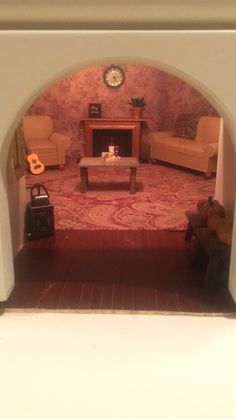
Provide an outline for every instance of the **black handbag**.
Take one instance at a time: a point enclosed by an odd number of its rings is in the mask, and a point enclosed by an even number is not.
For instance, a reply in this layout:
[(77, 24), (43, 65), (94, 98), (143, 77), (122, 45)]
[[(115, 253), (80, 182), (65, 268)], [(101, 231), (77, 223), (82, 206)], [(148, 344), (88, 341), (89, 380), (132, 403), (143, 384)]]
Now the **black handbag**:
[(33, 207), (46, 206), (50, 204), (49, 199), (49, 195), (45, 186), (39, 183), (37, 183), (32, 186), (30, 191), (31, 197), (31, 206)]

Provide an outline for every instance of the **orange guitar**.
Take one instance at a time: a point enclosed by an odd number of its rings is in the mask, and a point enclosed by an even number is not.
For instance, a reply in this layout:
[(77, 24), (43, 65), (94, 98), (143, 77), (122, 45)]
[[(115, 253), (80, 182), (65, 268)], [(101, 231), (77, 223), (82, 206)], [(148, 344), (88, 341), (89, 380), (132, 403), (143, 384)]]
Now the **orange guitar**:
[(37, 154), (33, 153), (31, 153), (27, 144), (26, 145), (26, 153), (28, 154), (27, 159), (31, 173), (37, 175), (42, 173), (45, 169), (45, 167), (43, 163), (39, 161)]

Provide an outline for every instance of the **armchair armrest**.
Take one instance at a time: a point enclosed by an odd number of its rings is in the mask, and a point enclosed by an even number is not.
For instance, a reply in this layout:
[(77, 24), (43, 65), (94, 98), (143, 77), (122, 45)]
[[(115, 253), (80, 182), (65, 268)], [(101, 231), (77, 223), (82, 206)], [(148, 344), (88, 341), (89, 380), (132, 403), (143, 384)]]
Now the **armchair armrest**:
[(216, 142), (211, 142), (213, 143), (208, 143), (205, 148), (205, 154), (209, 157), (214, 157), (212, 156), (217, 155), (218, 151), (218, 143)]
[(55, 144), (57, 149), (58, 164), (60, 165), (64, 165), (65, 163), (65, 151), (70, 147), (71, 141), (70, 137), (62, 134), (57, 133), (53, 133), (50, 138), (49, 141)]
[(71, 141), (70, 137), (69, 136), (58, 133), (56, 133), (56, 132), (52, 134), (49, 140), (57, 146), (57, 148), (63, 148), (65, 150), (70, 147)]

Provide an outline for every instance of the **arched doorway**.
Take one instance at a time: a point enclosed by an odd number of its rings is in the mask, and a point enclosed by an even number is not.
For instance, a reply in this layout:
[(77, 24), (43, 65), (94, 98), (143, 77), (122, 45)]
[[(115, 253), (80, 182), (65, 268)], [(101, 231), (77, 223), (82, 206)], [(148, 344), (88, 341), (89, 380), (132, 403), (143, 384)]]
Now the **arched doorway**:
[[(203, 52), (198, 50), (199, 42), (202, 44), (196, 34), (192, 34), (192, 40), (196, 45), (191, 44), (197, 53), (192, 61), (186, 61), (185, 55), (190, 45), (184, 41), (181, 33), (179, 37), (165, 36), (168, 34), (153, 33), (152, 35), (147, 33), (140, 35), (145, 45), (145, 38), (149, 40), (149, 46), (146, 52), (144, 46), (140, 48), (140, 43), (138, 47), (139, 52), (137, 52), (137, 34), (129, 34), (121, 34), (113, 33), (113, 37), (120, 37), (123, 46), (128, 45), (126, 50), (128, 55), (145, 57), (141, 61), (159, 66), (159, 63), (155, 62), (156, 50), (158, 47), (159, 61), (167, 64), (162, 67), (173, 69), (173, 73), (182, 74), (184, 79), (191, 79), (196, 86), (198, 86), (200, 91), (207, 91), (208, 79), (210, 87), (206, 95), (226, 117), (226, 123), (229, 122), (230, 131), (233, 131), (233, 123), (223, 105), (224, 101), (217, 100), (212, 93), (217, 77), (214, 77), (209, 81), (209, 77), (204, 77), (202, 72), (203, 68), (195, 69), (194, 64), (199, 63)], [(2, 209), (6, 222), (2, 227), (2, 252), (6, 254), (7, 260), (11, 261), (11, 246), (9, 238), (9, 221), (5, 187), (6, 177), (5, 173), (6, 163), (6, 156), (13, 131), (16, 127), (18, 118), (23, 114), (27, 107), (28, 99), (26, 99), (24, 109), (19, 110), (19, 103), (22, 103), (22, 97), (20, 102), (16, 101), (15, 108), (19, 113), (12, 124), (8, 125), (8, 120), (12, 121), (12, 118), (7, 118), (3, 127), (4, 141), (1, 155), (2, 167), (1, 190), (3, 193)], [(81, 39), (79, 34), (74, 34), (69, 34), (66, 40), (63, 40), (63, 47), (71, 47), (70, 52), (66, 58), (65, 62), (71, 67), (76, 60), (76, 54), (82, 51), (83, 35)], [(33, 86), (41, 85), (35, 79), (37, 71), (43, 73), (42, 79), (47, 80), (51, 74), (55, 74), (55, 69), (52, 73), (52, 69), (63, 68), (60, 64), (61, 56), (59, 60), (51, 61), (47, 68), (39, 66), (36, 72), (32, 78), (33, 84), (29, 83), (28, 89), (25, 90), (25, 97), (32, 95), (28, 93), (36, 90)], [(91, 48), (81, 54), (81, 63), (85, 63), (89, 60), (95, 62), (98, 60), (98, 52), (94, 44), (94, 33), (88, 34), (88, 44)], [(12, 275), (11, 262), (7, 269), (4, 263), (2, 271), (3, 285), (2, 290), (3, 300), (8, 295), (13, 284)], [(114, 58), (111, 43), (111, 38), (104, 38), (105, 34), (97, 35), (103, 38), (105, 52), (103, 56), (109, 56), (109, 61)], [(49, 56), (52, 56), (56, 38), (53, 36), (50, 42), (44, 45), (43, 55), (48, 52)], [(180, 48), (178, 57), (174, 57), (171, 53), (178, 44)], [(19, 41), (22, 49), (31, 47), (24, 44), (24, 35)], [(209, 39), (217, 55), (218, 47), (214, 40)], [(40, 43), (43, 39), (36, 34), (35, 40), (36, 44)], [(211, 69), (215, 68), (215, 63), (210, 63)], [(216, 88), (216, 96), (221, 94)], [(17, 42), (15, 38), (9, 41)], [(10, 80), (13, 74), (8, 74)], [(3, 241), (6, 236), (8, 237), (7, 241)], [(116, 60), (119, 61), (124, 60), (124, 58)], [(203, 48), (204, 53), (207, 51)], [(190, 77), (186, 75), (192, 74)]]
[[(68, 153), (68, 160), (75, 159), (85, 154), (83, 148), (84, 141), (84, 131), (79, 121), (88, 113), (88, 103), (91, 101), (95, 102), (102, 101), (102, 118), (117, 117), (123, 118), (133, 111), (129, 103), (131, 95), (137, 94), (136, 82), (139, 81), (139, 94), (144, 94), (146, 105), (143, 114), (144, 119), (147, 123), (146, 132), (142, 132), (141, 150), (141, 158), (148, 158), (149, 154), (146, 150), (148, 139), (147, 131), (167, 131), (172, 130), (176, 118), (182, 113), (198, 115), (218, 116), (216, 110), (193, 88), (178, 78), (156, 68), (139, 64), (131, 64), (120, 63), (126, 77), (126, 82), (122, 89), (110, 90), (101, 82), (106, 66), (98, 64), (68, 75), (64, 78), (59, 80), (42, 93), (33, 103), (25, 115), (35, 118), (38, 116), (46, 115), (52, 117), (55, 132), (68, 135), (72, 138), (72, 146)], [(60, 201), (57, 202), (52, 183), (55, 185), (57, 179), (63, 178), (59, 184), (69, 183), (66, 175), (64, 179), (62, 173), (55, 170), (56, 174), (53, 182), (52, 171), (49, 171), (50, 175), (50, 184), (47, 184), (46, 176), (42, 178), (31, 175), (32, 181), (26, 175), (27, 185), (38, 181), (46, 185), (51, 196), (54, 196), (54, 201), (56, 212), (57, 229), (67, 229), (67, 235), (74, 244), (76, 240), (76, 235), (70, 233), (70, 229), (76, 230), (92, 230), (98, 228), (105, 231), (107, 228), (112, 228), (112, 225), (105, 219), (104, 215), (110, 199), (107, 196), (105, 205), (102, 206), (102, 202), (98, 200), (94, 207), (101, 209), (94, 209), (92, 218), (95, 223), (95, 218), (94, 214), (98, 214), (98, 225), (90, 226), (85, 220), (91, 218), (84, 208), (85, 217), (78, 211), (79, 226), (75, 226), (75, 214), (72, 220), (70, 215), (75, 212), (70, 207), (68, 194), (66, 194), (66, 198), (63, 202), (63, 191), (60, 192)], [(142, 271), (141, 266), (147, 263), (141, 252), (136, 251), (136, 259), (143, 262), (136, 271), (137, 262), (128, 268), (130, 272), (121, 272), (119, 283), (122, 279), (122, 291), (125, 295), (129, 292), (125, 286), (131, 273), (136, 272), (136, 279), (141, 271), (143, 280), (150, 281), (150, 277), (156, 276), (155, 269), (146, 269)], [(49, 283), (47, 295), (52, 289), (56, 295), (61, 294), (60, 285), (56, 285), (56, 278), (60, 278), (60, 272), (63, 272), (63, 264), (60, 270), (56, 274), (51, 271), (50, 279), (46, 277), (47, 268), (44, 269), (44, 282)], [(163, 220), (161, 225), (143, 222), (143, 230), (153, 226), (156, 231), (160, 229), (174, 231), (180, 229), (169, 222)], [(164, 170), (161, 175), (164, 188), (162, 192), (158, 187), (158, 177), (156, 181), (155, 193), (163, 195), (167, 192), (164, 202), (170, 194), (168, 192), (171, 181), (169, 177), (164, 182)], [(96, 266), (94, 274), (87, 269), (86, 278), (99, 276), (98, 269), (99, 264), (97, 259), (92, 257), (93, 252), (91, 252), (89, 259), (92, 265)], [(25, 273), (20, 275), (20, 278), (27, 277), (29, 272), (34, 275), (34, 280), (38, 282), (41, 280), (37, 277), (36, 260), (34, 260), (35, 271), (31, 268), (30, 258), (28, 258), (28, 266)], [(76, 194), (75, 194), (77, 178), (74, 185), (73, 175), (70, 180), (70, 190), (73, 196), (72, 202), (73, 208), (80, 208), (81, 202), (75, 204)], [(191, 292), (185, 289), (185, 299), (183, 304), (183, 298), (174, 311), (185, 311), (184, 306), (189, 306), (186, 295)], [(117, 272), (120, 261), (118, 256), (111, 252), (108, 258), (114, 261), (113, 263)], [(91, 247), (96, 253), (100, 250), (93, 246), (93, 240), (101, 240), (99, 235), (91, 234)], [(182, 256), (180, 249), (175, 253), (170, 247), (169, 252), (172, 256), (172, 260)], [(192, 190), (188, 190), (183, 178), (182, 182), (178, 180), (185, 189), (185, 196), (194, 195)], [(171, 213), (167, 212), (167, 208), (164, 209), (169, 219), (177, 211), (172, 201), (171, 208)], [(162, 269), (160, 260), (165, 259), (165, 264), (167, 264), (167, 252), (163, 252), (163, 256), (158, 262), (160, 271)], [(138, 229), (142, 228), (140, 219), (137, 225), (129, 223), (129, 228), (134, 228)], [(46, 295), (45, 299), (38, 297), (38, 305), (48, 304)], [(100, 292), (100, 287), (105, 286), (100, 279), (96, 285), (97, 292), (98, 296)], [(137, 304), (135, 305), (135, 300), (140, 300), (140, 296), (133, 296), (129, 295), (129, 300), (133, 299), (133, 303), (137, 310)], [(178, 301), (183, 293), (183, 287), (179, 282), (178, 291)], [(172, 305), (175, 307), (177, 305), (173, 296), (177, 292), (174, 288), (172, 291)], [(113, 226), (113, 229), (125, 228), (128, 223), (126, 225), (121, 223)], [(77, 289), (74, 284), (75, 294), (78, 294), (86, 287), (82, 286)], [(197, 184), (200, 176), (195, 176), (193, 189), (197, 189)], [(169, 303), (164, 304), (159, 302), (158, 305), (161, 311), (164, 311), (163, 307), (167, 307)], [(66, 263), (70, 266), (70, 270), (77, 271), (77, 267), (67, 261)], [(144, 195), (142, 198), (142, 214), (144, 219), (145, 209), (144, 211)], [(44, 266), (46, 259), (40, 256), (40, 266)], [(120, 199), (119, 191), (114, 192), (114, 199)], [(99, 225), (100, 220), (99, 215), (103, 209), (102, 219), (104, 222)], [(76, 282), (74, 277), (75, 275), (70, 275), (70, 283)], [(197, 197), (193, 200), (191, 209), (195, 208)], [(63, 301), (63, 296), (60, 300), (61, 307), (69, 301)], [(58, 257), (54, 255), (55, 265), (59, 265)], [(15, 203), (13, 199), (10, 207), (10, 211), (15, 207)], [(145, 249), (147, 239), (143, 235), (143, 245)], [(87, 253), (89, 249), (84, 250), (80, 247), (80, 253)], [(193, 302), (192, 296), (192, 306), (197, 310), (197, 304)], [(77, 303), (73, 302), (73, 304), (83, 304), (81, 298)], [(158, 291), (155, 289), (156, 300), (158, 301)], [(43, 246), (35, 246), (43, 252)], [(60, 260), (63, 260), (63, 251), (60, 254)], [(80, 259), (80, 270), (84, 265)], [(138, 210), (135, 217), (134, 213), (132, 218), (138, 218)], [(103, 239), (106, 244), (107, 238), (104, 234)], [(129, 234), (129, 241), (135, 240)], [(50, 245), (48, 241), (47, 248), (50, 253)], [(154, 248), (151, 247), (150, 254), (154, 253)], [(160, 253), (161, 249), (156, 247), (156, 252)], [(94, 287), (91, 286), (87, 293), (92, 291)], [(60, 240), (64, 240), (63, 236), (60, 232)], [(176, 239), (176, 248), (179, 244), (178, 239)], [(179, 279), (184, 272), (178, 273)], [(58, 245), (51, 242), (53, 248)], [(86, 208), (86, 202), (83, 202), (83, 207)], [(219, 304), (219, 309), (222, 310), (222, 304)], [(87, 239), (86, 234), (84, 237), (84, 243)], [(128, 247), (125, 253), (128, 253), (130, 249)], [(209, 186), (210, 180), (205, 182)], [(136, 202), (136, 209), (140, 203)], [(156, 202), (156, 209), (160, 203)], [(176, 275), (176, 268), (172, 273)], [(114, 278), (114, 271), (110, 274)], [(169, 298), (166, 292), (165, 299)], [(153, 170), (151, 177), (155, 176)], [(150, 221), (150, 213), (147, 213), (149, 219)], [(113, 244), (111, 238), (110, 248)], [(152, 241), (151, 234), (148, 238)], [(144, 284), (139, 283), (139, 288)], [(181, 165), (179, 168), (179, 175), (181, 170)], [(71, 253), (74, 245), (71, 245)], [(123, 254), (123, 260), (125, 260), (125, 254)], [(191, 272), (189, 272), (189, 278), (191, 278)], [(209, 189), (208, 194), (213, 192)], [(132, 258), (128, 257), (129, 263)], [(34, 248), (32, 248), (32, 255), (34, 252)], [(77, 246), (81, 246), (80, 241)], [(114, 220), (117, 217), (113, 215)], [(91, 302), (91, 308), (94, 308)], [(121, 245), (122, 240), (119, 238)], [(166, 170), (170, 172), (170, 168)], [(80, 231), (77, 235), (81, 235)], [(64, 286), (68, 289), (68, 285)], [(142, 154), (146, 151), (147, 154)], [(175, 175), (177, 178), (177, 171)], [(186, 218), (184, 214), (185, 223)], [(174, 238), (172, 234), (172, 241)], [(149, 280), (147, 277), (149, 273)], [(110, 198), (111, 201), (113, 194)]]

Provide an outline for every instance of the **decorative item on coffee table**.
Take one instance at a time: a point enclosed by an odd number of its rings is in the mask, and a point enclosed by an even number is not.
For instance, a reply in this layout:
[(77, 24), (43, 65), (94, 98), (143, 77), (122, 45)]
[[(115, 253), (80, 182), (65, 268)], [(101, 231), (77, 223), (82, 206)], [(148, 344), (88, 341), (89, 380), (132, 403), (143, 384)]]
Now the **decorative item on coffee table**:
[(109, 151), (107, 152), (102, 152), (102, 153), (101, 157), (103, 161), (116, 161), (120, 160), (119, 151), (119, 147), (118, 145), (114, 145), (112, 149), (111, 149), (109, 145)]
[(114, 148), (114, 156), (118, 158), (120, 158), (119, 153), (119, 145), (115, 145)]
[(108, 149), (109, 153), (115, 154), (114, 153), (114, 149), (115, 145), (113, 139), (113, 137), (111, 137), (109, 143)]

